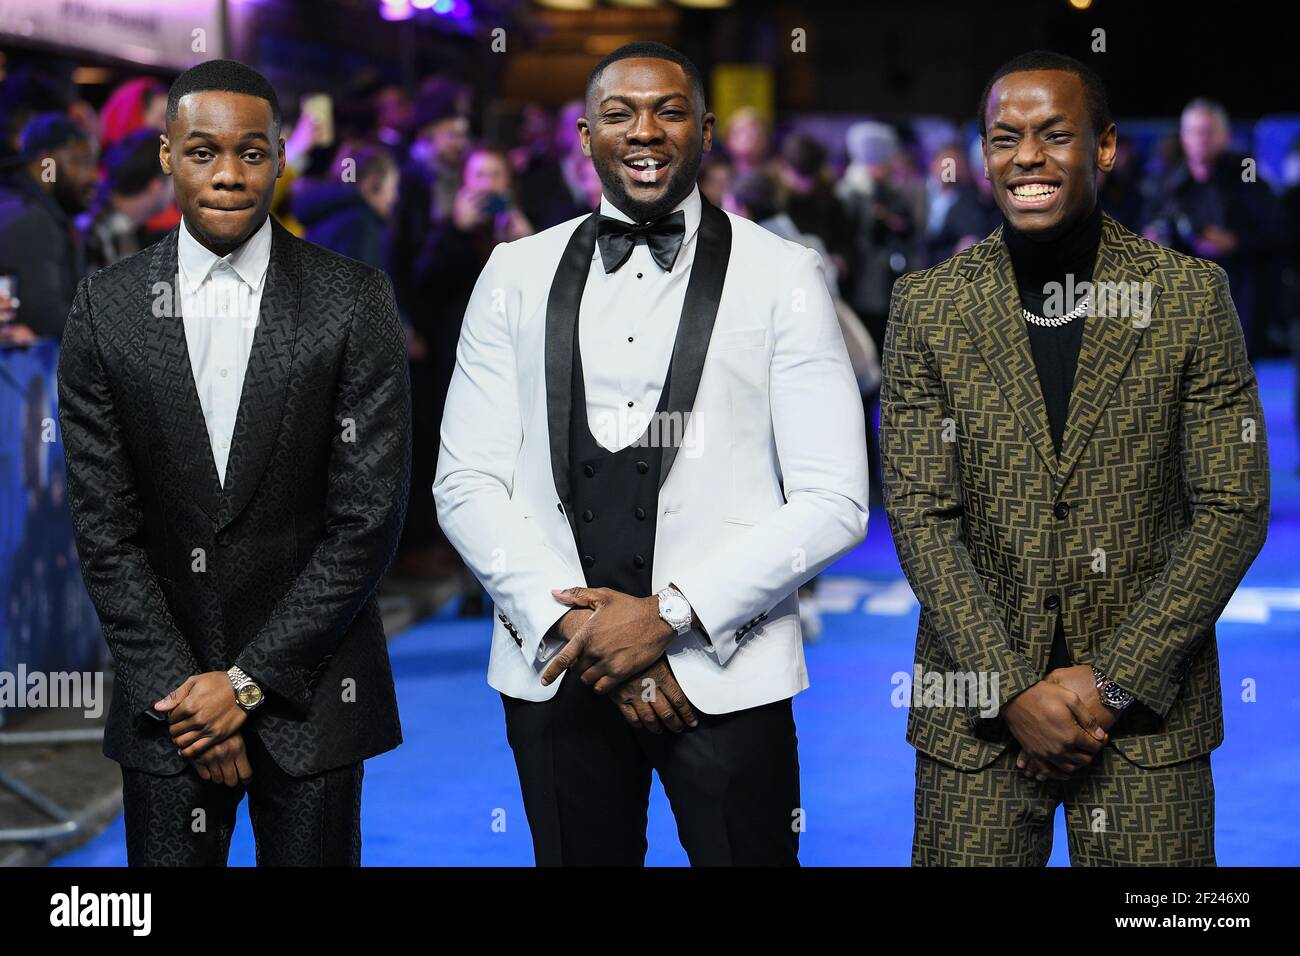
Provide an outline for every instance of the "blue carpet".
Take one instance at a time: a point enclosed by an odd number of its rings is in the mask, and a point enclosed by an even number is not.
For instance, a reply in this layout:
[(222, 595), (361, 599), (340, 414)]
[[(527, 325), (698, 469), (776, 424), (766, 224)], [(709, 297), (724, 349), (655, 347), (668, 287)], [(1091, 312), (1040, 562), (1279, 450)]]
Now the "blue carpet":
[[(820, 595), (827, 606), (823, 638), (807, 649), (812, 688), (795, 699), (807, 829), (800, 845), (805, 865), (907, 865), (912, 817), (913, 751), (903, 741), (906, 710), (891, 706), (892, 674), (910, 671), (918, 608), (901, 574), (884, 514), (879, 508), (872, 513), (867, 541), (822, 577)], [(365, 862), (372, 865), (530, 865), (533, 856), (498, 695), (486, 686), (487, 622), (439, 619), (426, 622), (394, 639), (390, 646), (405, 733), (403, 746), (366, 764), (363, 828)], [(1275, 360), (1258, 367), (1267, 418), (1273, 478), (1272, 520), (1268, 542), (1218, 625), (1227, 739), (1213, 757), (1217, 803), (1217, 849), (1220, 865), (1300, 865), (1300, 641), (1300, 569), (1292, 554), (1300, 551), (1300, 485), (1290, 366)], [(650, 811), (648, 862), (654, 866), (686, 863), (664, 795), (656, 780)], [(57, 861), (62, 865), (121, 865), (126, 861), (121, 818), (89, 844)], [(233, 866), (253, 862), (252, 835), (244, 807), (230, 853)], [(1068, 864), (1063, 812), (1058, 810), (1052, 865)]]

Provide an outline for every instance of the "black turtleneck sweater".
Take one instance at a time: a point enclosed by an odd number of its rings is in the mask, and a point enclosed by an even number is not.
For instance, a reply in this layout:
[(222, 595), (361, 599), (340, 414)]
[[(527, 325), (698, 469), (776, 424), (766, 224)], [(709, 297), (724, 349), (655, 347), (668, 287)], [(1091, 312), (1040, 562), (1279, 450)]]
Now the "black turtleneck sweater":
[[(1065, 293), (1070, 291), (1067, 275), (1073, 276), (1073, 285), (1092, 280), (1102, 229), (1102, 210), (1097, 204), (1090, 214), (1074, 224), (1061, 236), (1045, 241), (1033, 239), (1017, 231), (1004, 221), (1002, 234), (1010, 255), (1023, 308), (1040, 316), (1051, 317), (1070, 311), (1078, 303), (1058, 295), (1064, 305), (1059, 309), (1045, 310), (1046, 285), (1056, 282)], [(1058, 455), (1061, 451), (1068, 415), (1069, 401), (1081, 346), (1085, 316), (1080, 316), (1061, 327), (1043, 327), (1024, 320), (1046, 408), (1052, 439)], [(1064, 639), (1062, 616), (1058, 614), (1049, 668), (1069, 666), (1071, 660)]]

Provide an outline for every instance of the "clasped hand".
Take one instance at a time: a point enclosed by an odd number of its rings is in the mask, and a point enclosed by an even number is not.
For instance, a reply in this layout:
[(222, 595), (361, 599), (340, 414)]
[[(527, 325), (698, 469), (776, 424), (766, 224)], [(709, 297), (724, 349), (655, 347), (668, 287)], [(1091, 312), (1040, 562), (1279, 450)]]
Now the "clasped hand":
[(548, 664), (541, 677), (541, 684), (548, 685), (567, 669), (577, 674), (582, 681), (598, 693), (605, 694), (648, 667), (661, 657), (674, 635), (671, 627), (659, 616), (657, 597), (638, 598), (606, 588), (570, 588), (551, 592), (560, 602), (574, 608), (590, 608), (592, 612), (585, 622), (569, 637), (565, 645)]
[(630, 725), (658, 734), (666, 730), (676, 733), (699, 724), (698, 716), (676, 680), (664, 651), (674, 635), (670, 626), (659, 617), (657, 597), (637, 598), (609, 589), (572, 588), (553, 592), (557, 599), (573, 608), (557, 622), (557, 633), (567, 643), (548, 664), (541, 678), (544, 685), (551, 683), (566, 669), (577, 672), (579, 678), (597, 693), (608, 694)]
[(1117, 713), (1104, 705), (1097, 694), (1091, 666), (1086, 664), (1052, 670), (1044, 680), (1016, 696), (1005, 708), (1005, 721), (1022, 748), (1016, 766), (1029, 777), (1062, 781), (1069, 779), (1071, 774), (1088, 766), (1109, 740), (1108, 732), (1118, 718)]
[(232, 787), (251, 778), (252, 774), (240, 729), (247, 719), (247, 714), (238, 704), (231, 681), (225, 672), (215, 671), (192, 676), (165, 697), (154, 704), (155, 710), (167, 715), (170, 735), (180, 754), (192, 764), (201, 779), (214, 781)]

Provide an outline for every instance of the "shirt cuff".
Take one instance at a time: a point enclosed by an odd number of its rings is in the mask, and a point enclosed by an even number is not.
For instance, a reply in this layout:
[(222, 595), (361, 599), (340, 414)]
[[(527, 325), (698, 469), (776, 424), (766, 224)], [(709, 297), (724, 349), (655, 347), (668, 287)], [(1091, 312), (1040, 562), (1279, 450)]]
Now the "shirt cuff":
[(542, 663), (546, 663), (560, 651), (564, 647), (567, 642), (561, 638), (550, 636), (545, 636), (538, 646), (536, 657), (537, 662)]
[(691, 611), (692, 627), (699, 633), (706, 645), (712, 647), (713, 643), (703, 623), (700, 619), (689, 599), (682, 590), (673, 582), (669, 582), (669, 586), (682, 595)]

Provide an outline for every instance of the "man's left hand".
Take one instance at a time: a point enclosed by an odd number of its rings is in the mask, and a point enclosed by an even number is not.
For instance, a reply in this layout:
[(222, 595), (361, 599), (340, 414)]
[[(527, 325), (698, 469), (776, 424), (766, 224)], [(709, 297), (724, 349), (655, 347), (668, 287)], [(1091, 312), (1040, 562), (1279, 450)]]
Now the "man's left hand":
[(1099, 695), (1091, 665), (1085, 664), (1055, 669), (1047, 675), (1046, 680), (1063, 686), (1077, 694), (1090, 710), (1103, 730), (1109, 732), (1118, 719), (1119, 713), (1104, 704)]
[[(1063, 686), (1072, 691), (1085, 703), (1103, 730), (1108, 732), (1118, 719), (1118, 713), (1103, 704), (1096, 689), (1094, 676), (1090, 665), (1081, 665), (1065, 668), (1059, 668), (1050, 672), (1045, 679), (1050, 682)], [(1028, 778), (1043, 782), (1048, 780), (1065, 781), (1072, 778), (1043, 761), (1021, 754), (1017, 755), (1016, 766)]]
[(220, 670), (190, 677), (180, 686), (154, 705), (156, 711), (167, 713), (170, 724), (169, 731), (182, 756), (189, 758), (203, 752), (213, 745), (229, 737), (240, 729), (247, 719), (247, 714), (239, 705), (229, 676)]
[(638, 598), (606, 588), (571, 588), (551, 593), (562, 603), (572, 607), (591, 607), (595, 612), (578, 632), (552, 659), (541, 676), (542, 685), (550, 685), (566, 668), (575, 671), (584, 683), (602, 695), (645, 669), (661, 657), (674, 635), (672, 628), (659, 615), (657, 597)]

